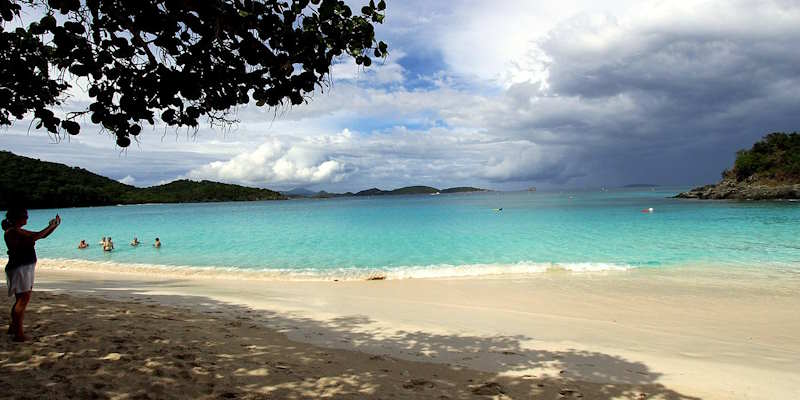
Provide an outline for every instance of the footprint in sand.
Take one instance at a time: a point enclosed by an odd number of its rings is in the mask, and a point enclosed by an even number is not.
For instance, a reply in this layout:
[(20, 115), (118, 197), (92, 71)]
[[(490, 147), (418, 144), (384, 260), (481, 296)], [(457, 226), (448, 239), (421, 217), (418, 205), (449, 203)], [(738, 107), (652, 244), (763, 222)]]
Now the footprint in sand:
[(505, 391), (501, 385), (495, 382), (487, 382), (473, 388), (471, 393), (478, 395), (491, 396), (495, 396), (505, 394)]
[(574, 398), (583, 398), (583, 394), (582, 394), (578, 391), (575, 389), (563, 389), (559, 391), (559, 397), (561, 398), (565, 398), (569, 397)]
[(433, 382), (423, 379), (411, 379), (411, 380), (403, 384), (403, 388), (406, 389), (417, 390), (432, 389), (436, 386)]

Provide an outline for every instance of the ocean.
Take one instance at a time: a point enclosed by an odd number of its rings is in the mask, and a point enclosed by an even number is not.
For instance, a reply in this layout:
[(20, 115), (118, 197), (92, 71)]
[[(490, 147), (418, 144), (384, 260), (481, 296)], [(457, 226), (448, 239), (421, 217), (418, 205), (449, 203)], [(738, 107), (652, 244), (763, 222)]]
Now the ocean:
[[(390, 278), (462, 277), (570, 271), (578, 272), (619, 271), (641, 268), (667, 268), (699, 266), (728, 269), (742, 268), (777, 273), (800, 274), (800, 202), (697, 201), (669, 198), (686, 187), (550, 192), (494, 192), (432, 195), (358, 197), (315, 200), (178, 204), (158, 204), (42, 210), (31, 210), (28, 229), (41, 229), (58, 212), (63, 223), (53, 235), (37, 243), (39, 258), (66, 260), (91, 260), (112, 269), (131, 264), (167, 269), (212, 270), (228, 273), (251, 272), (278, 279), (360, 279), (379, 276)], [(113, 237), (115, 251), (104, 253), (98, 243), (103, 236)], [(87, 250), (76, 249), (81, 238), (91, 244)], [(143, 244), (137, 247), (128, 245), (135, 235)], [(158, 250), (151, 245), (158, 236), (164, 245)]]

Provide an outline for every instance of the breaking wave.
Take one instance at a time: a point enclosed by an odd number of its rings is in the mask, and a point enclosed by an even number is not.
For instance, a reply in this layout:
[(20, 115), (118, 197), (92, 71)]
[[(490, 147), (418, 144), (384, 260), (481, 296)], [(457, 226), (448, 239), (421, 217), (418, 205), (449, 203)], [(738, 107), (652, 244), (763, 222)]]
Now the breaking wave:
[(555, 263), (523, 262), (507, 264), (477, 264), (455, 265), (445, 264), (372, 268), (368, 267), (298, 268), (257, 268), (190, 266), (104, 262), (68, 259), (42, 259), (39, 264), (41, 268), (58, 270), (75, 271), (170, 275), (175, 276), (205, 278), (320, 281), (351, 280), (408, 279), (438, 279), (487, 278), (495, 278), (507, 276), (521, 276), (548, 273), (597, 273), (626, 271), (637, 267), (630, 265), (586, 262), (580, 263)]

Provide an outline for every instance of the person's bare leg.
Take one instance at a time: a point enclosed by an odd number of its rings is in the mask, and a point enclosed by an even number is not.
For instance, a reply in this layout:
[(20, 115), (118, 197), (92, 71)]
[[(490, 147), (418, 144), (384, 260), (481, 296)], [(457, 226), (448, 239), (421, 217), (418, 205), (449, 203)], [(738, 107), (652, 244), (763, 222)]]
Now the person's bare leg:
[(25, 310), (30, 300), (32, 291), (16, 294), (16, 301), (13, 313), (12, 321), (14, 321), (15, 329), (13, 341), (21, 342), (30, 339), (24, 335), (24, 326), (23, 328), (24, 314)]
[(15, 296), (15, 301), (11, 308), (10, 313), (10, 322), (7, 334), (12, 334), (16, 331), (15, 322), (15, 313), (14, 311), (18, 301), (18, 297)]

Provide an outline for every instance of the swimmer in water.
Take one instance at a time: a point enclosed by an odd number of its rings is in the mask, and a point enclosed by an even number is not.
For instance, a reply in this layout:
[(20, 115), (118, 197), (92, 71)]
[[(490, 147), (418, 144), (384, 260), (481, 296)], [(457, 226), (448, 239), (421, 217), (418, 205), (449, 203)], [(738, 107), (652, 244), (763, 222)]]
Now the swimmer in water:
[(104, 245), (103, 246), (103, 250), (109, 252), (113, 250), (114, 248), (113, 242), (111, 237), (108, 237)]

